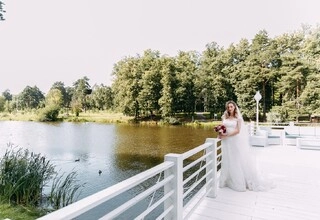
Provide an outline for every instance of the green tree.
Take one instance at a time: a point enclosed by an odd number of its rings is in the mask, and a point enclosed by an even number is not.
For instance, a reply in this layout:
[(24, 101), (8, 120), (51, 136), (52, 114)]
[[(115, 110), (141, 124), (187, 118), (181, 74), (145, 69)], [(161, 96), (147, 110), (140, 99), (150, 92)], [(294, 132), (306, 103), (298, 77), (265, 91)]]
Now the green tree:
[(160, 92), (162, 88), (161, 82), (160, 62), (159, 61), (160, 53), (157, 51), (146, 50), (143, 55), (139, 60), (139, 67), (138, 65), (139, 70), (138, 71), (142, 73), (141, 80), (141, 90), (139, 93), (138, 100), (140, 107), (141, 111), (145, 113), (150, 113), (152, 116), (154, 111), (158, 111), (160, 109), (158, 101), (161, 97)]
[(34, 108), (38, 108), (41, 102), (45, 100), (45, 96), (44, 95), (39, 89), (37, 86), (32, 87), (28, 86), (20, 93), (18, 98), (20, 102), (20, 106), (23, 108), (31, 109)]
[(126, 57), (115, 64), (113, 71), (113, 75), (115, 78), (112, 88), (114, 96), (114, 101), (115, 105), (118, 110), (126, 115), (134, 116), (135, 118), (139, 117), (140, 107), (138, 97), (142, 87), (141, 82), (142, 73), (139, 71), (139, 67), (140, 57)]
[(195, 109), (196, 98), (195, 85), (195, 75), (197, 66), (199, 62), (198, 54), (194, 51), (190, 52), (186, 52), (180, 51), (178, 55), (175, 59), (175, 67), (177, 84), (177, 88), (175, 92), (175, 96), (177, 97), (177, 108), (181, 111), (190, 114), (194, 113)]
[(93, 92), (89, 83), (89, 79), (86, 76), (80, 79), (79, 79), (73, 83), (74, 90), (73, 93), (72, 97), (71, 106), (76, 115), (79, 115), (80, 112), (83, 108), (85, 112), (86, 110), (89, 106), (89, 101), (87, 97), (89, 95)]
[(161, 82), (162, 86), (161, 95), (159, 102), (160, 110), (162, 117), (169, 117), (174, 115), (176, 106), (175, 108), (176, 99), (174, 91), (176, 90), (177, 85), (177, 81), (175, 75), (176, 74), (175, 67), (174, 63), (175, 63), (174, 59), (169, 57), (162, 57), (160, 58), (161, 72)]
[(274, 80), (278, 72), (277, 71), (281, 64), (280, 57), (277, 51), (276, 44), (269, 37), (267, 32), (264, 30), (257, 33), (252, 41), (250, 49), (250, 54), (247, 59), (246, 63), (249, 67), (250, 74), (253, 82), (255, 82), (251, 85), (261, 91), (262, 98), (261, 102), (263, 111), (263, 120), (267, 119), (266, 118), (266, 112), (271, 109), (272, 97), (272, 88)]
[(97, 85), (93, 86), (93, 91), (91, 97), (92, 106), (93, 106), (98, 109), (101, 110), (111, 109), (113, 106), (113, 95), (111, 87), (100, 84), (102, 85)]
[(68, 95), (67, 91), (63, 82), (59, 81), (56, 82), (51, 86), (50, 90), (54, 89), (58, 89), (61, 92), (63, 101), (63, 105), (64, 107), (68, 107), (70, 103), (71, 99)]
[(303, 57), (309, 69), (309, 73), (306, 79), (306, 85), (301, 94), (300, 100), (302, 111), (309, 115), (314, 114), (320, 114), (320, 87), (318, 86), (320, 77), (320, 25), (314, 29), (306, 28), (303, 30), (305, 34), (304, 42), (302, 47), (302, 51), (304, 55)]
[(231, 61), (233, 65), (230, 74), (230, 82), (234, 89), (234, 94), (236, 97), (234, 98), (241, 109), (242, 114), (246, 118), (252, 118), (254, 115), (253, 104), (254, 106), (254, 100), (253, 98), (255, 93), (258, 88), (252, 76), (253, 73), (251, 71), (248, 62), (248, 58), (250, 54), (250, 42), (246, 39), (242, 39), (239, 43), (230, 47), (229, 52), (231, 57)]
[(64, 88), (66, 89), (66, 101), (65, 106), (68, 110), (71, 106), (71, 104), (73, 96), (75, 89), (72, 87), (68, 87)]
[(300, 98), (300, 102), (303, 108), (304, 112), (311, 115), (312, 114), (320, 114), (320, 89), (319, 85), (320, 79), (320, 75), (319, 73), (315, 73), (308, 76), (307, 83), (305, 88), (301, 94)]
[(200, 60), (200, 65), (199, 70), (197, 74), (197, 92), (198, 100), (203, 100), (204, 111), (210, 112), (212, 118), (214, 113), (221, 111), (227, 99), (227, 95), (226, 91), (227, 83), (228, 78), (223, 71), (225, 67), (225, 62), (222, 58), (223, 48), (220, 47), (214, 42), (206, 45), (206, 50), (204, 51)]
[(279, 70), (280, 77), (276, 84), (277, 89), (280, 94), (280, 99), (282, 100), (282, 104), (287, 110), (289, 115), (297, 119), (301, 109), (301, 104), (299, 98), (303, 90), (306, 85), (306, 80), (309, 73), (309, 69), (304, 57), (305, 56), (301, 49), (302, 44), (303, 46), (304, 36), (302, 32), (296, 32), (290, 35), (286, 34), (282, 35), (279, 39), (277, 39), (279, 47), (278, 46), (279, 53), (281, 57), (282, 63), (281, 67)]
[(55, 88), (52, 89), (51, 88), (45, 98), (46, 106), (55, 106), (60, 109), (63, 105), (64, 99), (63, 101), (63, 96), (60, 90)]
[(4, 96), (0, 96), (0, 112), (4, 111), (5, 109), (6, 100)]
[(9, 89), (6, 89), (2, 94), (3, 97), (8, 101), (12, 101), (12, 96), (13, 98), (12, 94), (11, 94)]
[(11, 113), (14, 108), (14, 106), (13, 95), (11, 94), (9, 89), (6, 89), (2, 94), (2, 95), (5, 99), (6, 100), (5, 102), (4, 111)]
[(4, 111), (11, 113), (13, 111), (14, 107), (13, 106), (13, 102), (11, 101), (6, 101), (5, 103), (5, 107)]
[(305, 33), (305, 38), (304, 43), (302, 49), (303, 55), (304, 53), (304, 58), (309, 66), (313, 69), (314, 72), (320, 72), (320, 26), (319, 24), (316, 28), (312, 29), (308, 27), (304, 28), (303, 32)]
[(6, 12), (3, 7), (3, 5), (5, 5), (1, 0), (0, 2), (0, 21), (4, 21), (5, 19), (3, 14)]

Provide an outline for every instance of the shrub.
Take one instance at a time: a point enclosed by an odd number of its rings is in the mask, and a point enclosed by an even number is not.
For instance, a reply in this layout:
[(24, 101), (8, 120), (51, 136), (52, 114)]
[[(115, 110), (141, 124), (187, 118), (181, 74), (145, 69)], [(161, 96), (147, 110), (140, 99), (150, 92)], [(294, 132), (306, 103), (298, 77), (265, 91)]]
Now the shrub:
[(56, 106), (52, 105), (50, 106), (46, 106), (45, 108), (41, 109), (39, 114), (39, 118), (38, 120), (43, 122), (48, 121), (57, 121), (58, 119), (59, 112), (60, 108)]

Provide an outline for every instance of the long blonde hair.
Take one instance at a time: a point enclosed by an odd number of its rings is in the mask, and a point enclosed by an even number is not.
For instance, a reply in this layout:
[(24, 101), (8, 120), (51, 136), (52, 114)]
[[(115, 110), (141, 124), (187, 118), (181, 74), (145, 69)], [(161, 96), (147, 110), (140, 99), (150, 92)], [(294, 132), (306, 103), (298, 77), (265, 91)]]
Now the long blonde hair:
[(228, 110), (228, 105), (231, 104), (233, 105), (235, 109), (234, 112), (234, 116), (235, 118), (239, 118), (238, 106), (237, 105), (235, 102), (230, 100), (231, 101), (227, 101), (225, 105), (225, 109), (226, 109), (224, 112), (224, 113), (222, 117), (224, 119), (226, 119), (230, 117), (230, 114)]

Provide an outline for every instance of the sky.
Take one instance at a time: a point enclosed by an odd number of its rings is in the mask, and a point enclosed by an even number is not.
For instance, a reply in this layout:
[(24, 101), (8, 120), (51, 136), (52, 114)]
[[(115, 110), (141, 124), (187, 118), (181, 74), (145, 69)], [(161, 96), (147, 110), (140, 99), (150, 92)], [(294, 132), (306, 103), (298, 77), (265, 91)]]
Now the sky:
[(85, 76), (89, 78), (89, 85), (102, 84), (110, 86), (112, 82), (112, 72), (114, 64), (128, 56), (142, 55), (145, 50), (149, 49), (159, 51), (161, 55), (176, 56), (179, 51), (194, 51), (203, 52), (208, 43), (215, 42), (220, 46), (226, 48), (232, 43), (236, 44), (243, 38), (250, 40), (261, 30), (266, 30), (271, 38), (287, 33), (290, 33), (301, 29), (302, 25), (309, 25), (316, 28), (320, 21), (320, 0), (225, 0), (221, 1), (209, 0), (57, 0), (53, 1), (35, 0), (2, 0), (6, 11), (4, 15), (6, 20), (0, 23), (0, 94), (8, 88), (12, 94), (19, 94), (27, 86), (36, 86), (46, 94), (54, 82), (61, 81), (67, 86), (72, 86), (75, 81)]

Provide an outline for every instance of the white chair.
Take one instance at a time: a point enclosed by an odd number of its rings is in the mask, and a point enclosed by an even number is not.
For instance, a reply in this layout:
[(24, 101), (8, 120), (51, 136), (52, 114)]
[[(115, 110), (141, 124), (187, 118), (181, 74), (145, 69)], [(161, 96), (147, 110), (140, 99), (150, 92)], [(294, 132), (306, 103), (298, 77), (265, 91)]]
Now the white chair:
[(282, 131), (273, 131), (271, 127), (261, 126), (258, 128), (261, 130), (265, 130), (267, 133), (268, 141), (268, 145), (282, 145), (283, 136)]
[(264, 147), (268, 146), (268, 135), (267, 131), (258, 129), (255, 134), (250, 135), (250, 142), (251, 146), (262, 146)]

